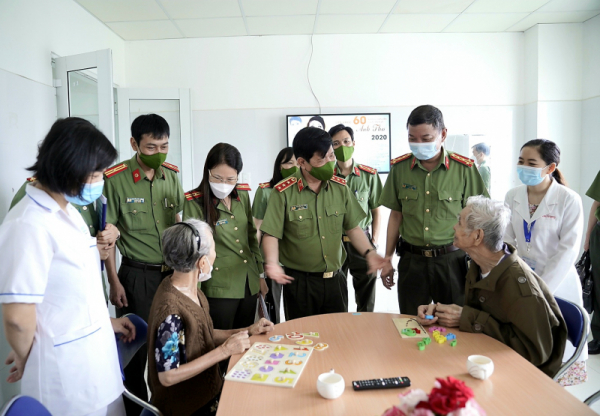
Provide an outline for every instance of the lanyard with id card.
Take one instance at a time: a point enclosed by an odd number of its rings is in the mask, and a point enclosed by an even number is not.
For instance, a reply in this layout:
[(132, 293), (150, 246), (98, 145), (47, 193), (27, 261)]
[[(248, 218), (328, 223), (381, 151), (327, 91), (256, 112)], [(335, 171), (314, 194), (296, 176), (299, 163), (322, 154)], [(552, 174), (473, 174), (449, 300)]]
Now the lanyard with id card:
[[(529, 225), (526, 220), (523, 220), (523, 224), (525, 240), (527, 244), (526, 252), (529, 253), (531, 249), (531, 240), (532, 234), (536, 221), (534, 221)], [(537, 263), (535, 260), (530, 258), (531, 257), (522, 256), (522, 259), (528, 264), (530, 268), (534, 271)]]

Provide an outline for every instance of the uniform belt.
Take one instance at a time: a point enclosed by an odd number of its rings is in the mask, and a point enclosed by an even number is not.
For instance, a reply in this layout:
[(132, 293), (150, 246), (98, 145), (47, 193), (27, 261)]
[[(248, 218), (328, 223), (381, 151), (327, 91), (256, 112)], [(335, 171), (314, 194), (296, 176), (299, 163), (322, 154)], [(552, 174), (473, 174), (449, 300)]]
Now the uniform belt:
[(444, 255), (459, 250), (457, 247), (452, 244), (440, 247), (435, 248), (415, 246), (408, 243), (402, 240), (401, 245), (401, 249), (410, 253), (427, 257), (436, 257)]
[(331, 278), (334, 276), (335, 272), (326, 272), (322, 273), (314, 272), (306, 272), (288, 268), (285, 269), (298, 274), (302, 274), (311, 277), (327, 278)]
[(122, 264), (135, 268), (140, 269), (147, 271), (165, 271), (169, 269), (168, 266), (160, 264), (152, 264), (144, 263), (133, 260), (126, 257), (122, 257)]

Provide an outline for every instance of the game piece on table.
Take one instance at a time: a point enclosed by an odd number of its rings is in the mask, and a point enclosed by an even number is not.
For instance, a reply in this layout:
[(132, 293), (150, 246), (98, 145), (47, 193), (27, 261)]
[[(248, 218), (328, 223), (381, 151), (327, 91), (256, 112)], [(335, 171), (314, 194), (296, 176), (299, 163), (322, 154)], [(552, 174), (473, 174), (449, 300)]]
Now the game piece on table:
[(434, 316), (432, 315), (425, 315), (425, 319), (426, 319), (430, 320), (434, 318)]
[(429, 345), (431, 342), (431, 338), (427, 337), (429, 338), (426, 338), (422, 341), (426, 344), (424, 345)]
[[(420, 325), (418, 321), (413, 318), (392, 318), (392, 319), (397, 330), (402, 338), (424, 338), (428, 337), (426, 329)], [(412, 330), (412, 332), (408, 332), (403, 330)]]
[(420, 334), (422, 332), (418, 329), (414, 329), (414, 330), (416, 334)]
[(313, 344), (313, 341), (308, 339), (303, 339), (305, 340), (296, 341), (296, 344), (301, 345), (309, 345)]
[(448, 339), (446, 340), (451, 340), (456, 339), (456, 338), (455, 334), (451, 333), (448, 333), (446, 337)]
[(286, 337), (290, 340), (300, 340), (304, 339), (304, 335), (303, 335), (300, 333), (297, 332), (294, 332), (286, 334)]
[(442, 336), (439, 336), (436, 340), (437, 343), (441, 344), (446, 342), (446, 338)]
[[(302, 352), (290, 352), (289, 349), (281, 345), (265, 343), (255, 343), (232, 368), (225, 378), (226, 380), (273, 386), (278, 386), (292, 388), (295, 386), (312, 352), (313, 347), (305, 347), (301, 348)], [(266, 359), (255, 351), (264, 351), (268, 358)], [(275, 353), (275, 351), (283, 351), (289, 350), (283, 353)]]
[(280, 335), (276, 335), (269, 338), (269, 340), (273, 342), (278, 342), (282, 340), (283, 338), (284, 337)]
[(319, 343), (314, 346), (314, 349), (318, 351), (322, 351), (328, 348), (330, 346), (326, 343)]
[(417, 345), (419, 350), (423, 351), (424, 349), (425, 351), (425, 344), (423, 342), (419, 342)]
[(457, 343), (456, 339), (455, 339), (451, 341), (450, 345), (453, 347), (454, 347), (458, 344)]
[(302, 333), (302, 335), (310, 337), (319, 338), (319, 333), (317, 332), (309, 332), (307, 333)]
[(410, 337), (414, 337), (416, 334), (415, 330), (411, 328), (405, 328), (400, 332), (403, 334)]

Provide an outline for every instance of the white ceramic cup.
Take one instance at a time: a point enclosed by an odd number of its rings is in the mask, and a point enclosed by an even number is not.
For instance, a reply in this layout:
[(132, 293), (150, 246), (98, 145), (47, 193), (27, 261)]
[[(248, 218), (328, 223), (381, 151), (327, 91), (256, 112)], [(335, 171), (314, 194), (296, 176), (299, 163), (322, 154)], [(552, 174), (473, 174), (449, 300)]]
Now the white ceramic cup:
[(317, 382), (317, 390), (321, 396), (327, 399), (335, 399), (339, 397), (343, 394), (345, 387), (345, 382), (343, 378), (340, 374), (335, 373), (333, 369), (330, 372), (319, 375)]
[(480, 355), (470, 355), (467, 360), (467, 370), (472, 377), (479, 379), (484, 380), (491, 376), (494, 370), (494, 365), (492, 360), (488, 357)]

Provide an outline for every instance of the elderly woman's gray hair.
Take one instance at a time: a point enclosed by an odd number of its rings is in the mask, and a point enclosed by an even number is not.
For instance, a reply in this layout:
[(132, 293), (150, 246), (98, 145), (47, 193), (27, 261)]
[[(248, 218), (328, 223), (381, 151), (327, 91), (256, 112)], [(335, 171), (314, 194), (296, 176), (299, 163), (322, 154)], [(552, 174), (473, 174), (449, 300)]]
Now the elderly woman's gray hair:
[(466, 217), (466, 229), (472, 231), (479, 229), (483, 230), (484, 234), (483, 243), (490, 250), (496, 252), (501, 250), (503, 246), (503, 238), (507, 227), (510, 221), (511, 213), (509, 207), (503, 202), (490, 199), (480, 195), (474, 196), (468, 198), (466, 206), (472, 208)]
[(195, 219), (190, 219), (184, 222), (197, 229), (200, 237), (200, 247), (197, 246), (196, 237), (189, 226), (181, 225), (181, 223), (172, 226), (163, 232), (162, 245), (163, 256), (166, 264), (173, 269), (180, 272), (186, 273), (195, 269), (197, 261), (202, 257), (209, 254), (213, 241), (211, 237), (212, 231), (210, 227), (206, 222)]

